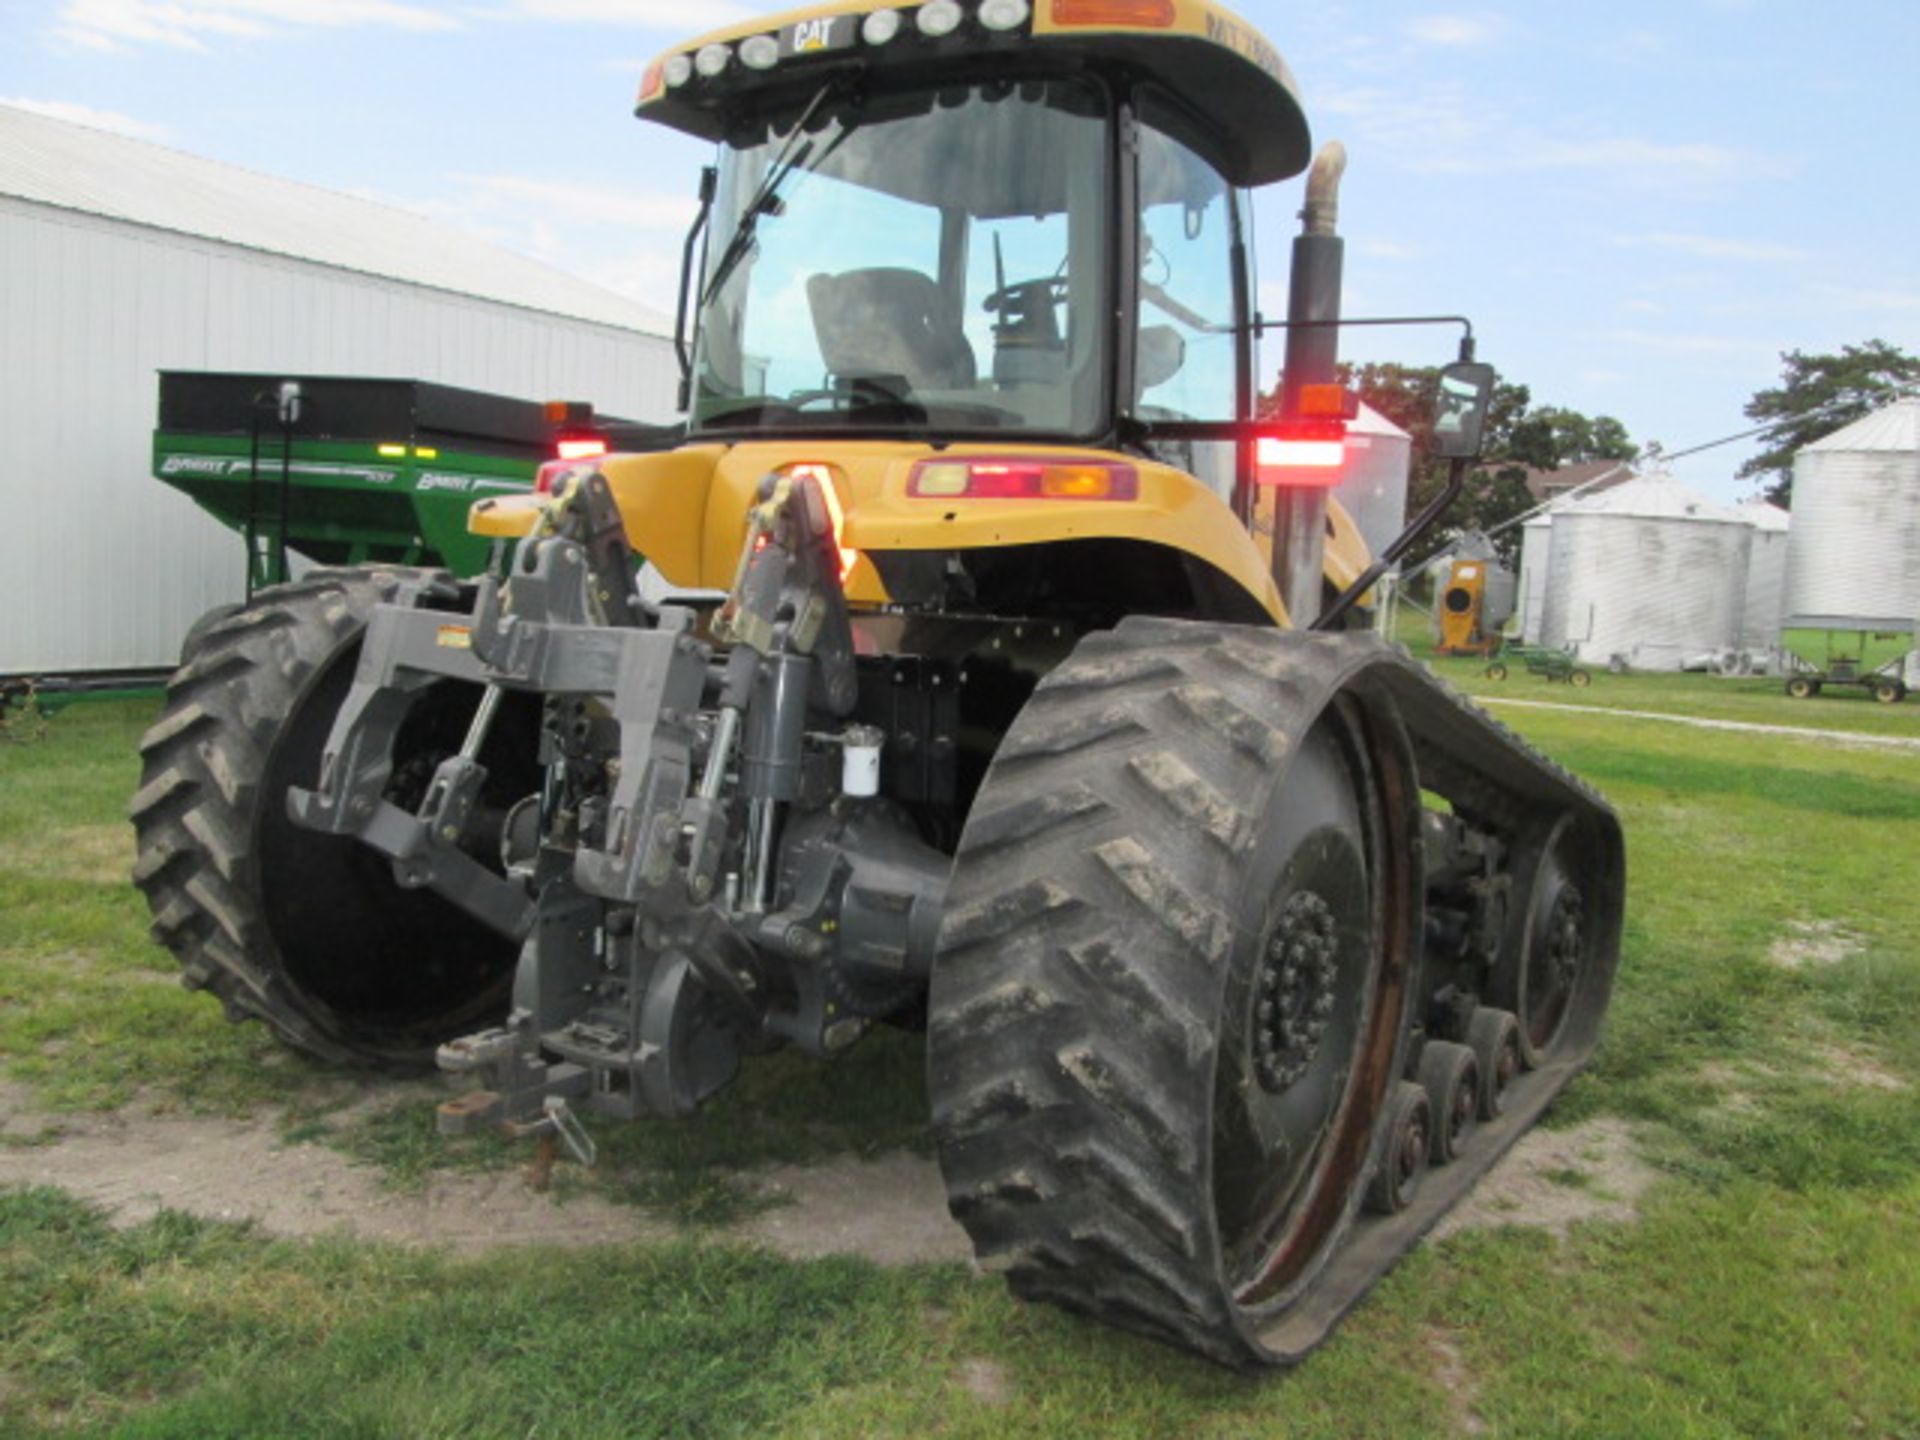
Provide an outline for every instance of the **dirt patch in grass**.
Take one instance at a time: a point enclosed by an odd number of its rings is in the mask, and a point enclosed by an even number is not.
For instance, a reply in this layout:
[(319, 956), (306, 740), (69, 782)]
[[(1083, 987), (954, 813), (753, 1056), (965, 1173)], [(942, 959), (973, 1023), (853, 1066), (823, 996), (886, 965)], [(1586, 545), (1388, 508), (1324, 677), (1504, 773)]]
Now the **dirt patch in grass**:
[(1429, 1329), (1425, 1335), (1426, 1348), (1432, 1364), (1432, 1374), (1446, 1396), (1448, 1407), (1458, 1433), (1473, 1436), (1489, 1434), (1489, 1425), (1475, 1410), (1479, 1389), (1454, 1338), (1442, 1330)]
[(1859, 953), (1863, 947), (1862, 940), (1834, 921), (1787, 921), (1785, 934), (1774, 942), (1768, 951), (1768, 959), (1775, 965), (1788, 970), (1820, 969), (1836, 965)]
[(1857, 1050), (1833, 1043), (1814, 1045), (1808, 1052), (1808, 1058), (1819, 1073), (1843, 1085), (1890, 1092), (1900, 1092), (1911, 1088), (1908, 1082), (1876, 1059)]
[[(116, 1225), (136, 1224), (167, 1208), (210, 1220), (251, 1220), (270, 1233), (298, 1238), (342, 1231), (364, 1239), (442, 1246), (466, 1253), (530, 1245), (583, 1246), (665, 1240), (679, 1233), (670, 1224), (575, 1185), (556, 1185), (552, 1194), (533, 1190), (523, 1166), (491, 1171), (429, 1171), (406, 1188), (384, 1183), (385, 1173), (320, 1143), (292, 1143), (272, 1124), (205, 1117), (118, 1112), (61, 1116), (57, 1131), (32, 1110), (19, 1087), (0, 1087), (0, 1132), (22, 1140), (0, 1148), (0, 1185), (52, 1185), (109, 1210)], [(790, 1259), (855, 1254), (885, 1265), (967, 1260), (970, 1252), (964, 1233), (948, 1216), (937, 1167), (927, 1158), (898, 1152), (869, 1160), (847, 1157), (818, 1165), (783, 1167), (753, 1177), (778, 1205), (740, 1225), (715, 1229), (714, 1237), (757, 1244)]]
[(976, 1358), (961, 1361), (956, 1374), (956, 1382), (963, 1391), (976, 1402), (991, 1409), (1004, 1409), (1015, 1401), (1015, 1387), (1003, 1367), (992, 1360)]
[(1616, 1119), (1597, 1118), (1565, 1131), (1534, 1130), (1527, 1134), (1432, 1232), (1439, 1239), (1463, 1230), (1512, 1226), (1542, 1229), (1563, 1237), (1574, 1224), (1592, 1220), (1631, 1221), (1638, 1217), (1638, 1201), (1656, 1179), (1656, 1172), (1640, 1158), (1630, 1125)]
[(858, 1254), (881, 1264), (906, 1264), (933, 1261), (967, 1262), (973, 1254), (969, 1240), (947, 1211), (944, 1186), (934, 1161), (901, 1151), (870, 1159), (845, 1158), (831, 1163), (779, 1168), (763, 1177), (762, 1184), (780, 1203), (737, 1228), (736, 1233), (796, 1259), (833, 1254)]

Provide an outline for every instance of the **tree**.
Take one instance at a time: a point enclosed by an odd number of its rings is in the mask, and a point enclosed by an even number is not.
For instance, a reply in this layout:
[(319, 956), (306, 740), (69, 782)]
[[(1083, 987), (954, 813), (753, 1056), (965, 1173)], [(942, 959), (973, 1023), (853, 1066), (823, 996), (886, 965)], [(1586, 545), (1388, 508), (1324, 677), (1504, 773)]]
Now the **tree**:
[(1920, 394), (1920, 359), (1875, 338), (1860, 346), (1845, 345), (1839, 353), (1810, 355), (1797, 350), (1783, 353), (1781, 385), (1756, 392), (1745, 408), (1746, 417), (1772, 427), (1766, 438), (1767, 448), (1741, 466), (1740, 477), (1767, 479), (1766, 498), (1785, 507), (1791, 504), (1793, 459), (1797, 451), (1902, 397)]
[[(1629, 460), (1638, 452), (1623, 422), (1607, 415), (1591, 417), (1562, 407), (1533, 407), (1529, 387), (1503, 380), (1496, 386), (1489, 415), (1482, 461), (1470, 475), (1464, 493), (1443, 522), (1451, 531), (1489, 530), (1523, 513), (1536, 503), (1524, 483), (1529, 469), (1554, 470), (1565, 464), (1604, 459)], [(1390, 363), (1340, 366), (1340, 380), (1367, 404), (1413, 436), (1413, 468), (1409, 482), (1409, 516), (1415, 514), (1441, 492), (1448, 476), (1448, 463), (1432, 457), (1432, 435), (1439, 369)], [(1520, 542), (1517, 528), (1498, 538), (1504, 556), (1511, 559)], [(1262, 399), (1261, 414), (1277, 414), (1279, 383)]]

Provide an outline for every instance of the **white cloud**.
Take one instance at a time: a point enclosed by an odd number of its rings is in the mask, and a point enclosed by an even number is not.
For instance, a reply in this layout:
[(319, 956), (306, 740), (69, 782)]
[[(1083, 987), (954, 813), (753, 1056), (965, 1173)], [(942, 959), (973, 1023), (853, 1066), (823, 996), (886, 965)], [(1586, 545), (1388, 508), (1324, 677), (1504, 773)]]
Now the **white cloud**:
[(612, 24), (691, 35), (753, 19), (763, 9), (722, 0), (701, 0), (698, 4), (683, 0), (513, 0), (501, 14), (553, 21)]
[(1805, 251), (1789, 246), (1767, 242), (1664, 232), (1618, 237), (1615, 243), (1623, 247), (1663, 249), (1704, 259), (1764, 262), (1800, 261), (1809, 258)]
[(150, 141), (165, 141), (171, 136), (166, 126), (138, 120), (122, 113), (73, 102), (40, 100), (18, 97), (0, 97), (0, 104), (55, 118)]
[(1881, 288), (1873, 289), (1850, 287), (1824, 286), (1821, 292), (1826, 301), (1842, 309), (1888, 313), (1907, 313), (1920, 312), (1920, 292)]
[(1364, 239), (1358, 242), (1358, 251), (1369, 258), (1397, 261), (1411, 260), (1419, 257), (1421, 251), (1416, 247), (1404, 243), (1381, 239)]
[(1497, 22), (1485, 18), (1463, 15), (1437, 14), (1416, 19), (1407, 25), (1406, 31), (1411, 38), (1424, 45), (1449, 48), (1475, 48), (1486, 45), (1497, 37), (1501, 26)]
[(265, 35), (277, 26), (292, 25), (344, 28), (371, 26), (416, 31), (459, 29), (460, 21), (441, 10), (392, 0), (61, 0), (55, 18), (54, 33), (75, 44), (93, 49), (116, 49), (135, 44), (159, 44), (187, 50), (205, 50), (208, 38), (251, 38)]

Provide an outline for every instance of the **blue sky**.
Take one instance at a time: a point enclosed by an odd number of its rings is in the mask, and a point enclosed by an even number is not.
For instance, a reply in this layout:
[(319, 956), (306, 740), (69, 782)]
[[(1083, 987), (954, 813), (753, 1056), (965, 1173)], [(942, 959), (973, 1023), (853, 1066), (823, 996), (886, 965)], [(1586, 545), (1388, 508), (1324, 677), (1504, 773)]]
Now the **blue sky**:
[[(1238, 8), (1279, 46), (1299, 76), (1319, 138), (1342, 138), (1353, 152), (1344, 200), (1349, 314), (1464, 312), (1477, 320), (1483, 355), (1545, 402), (1618, 415), (1637, 438), (1680, 449), (1744, 429), (1743, 401), (1776, 378), (1783, 349), (1827, 350), (1877, 336), (1920, 352), (1920, 193), (1914, 186), (1920, 5), (1908, 0), (1627, 0), (1480, 4), (1250, 0)], [(0, 0), (0, 98), (139, 133), (184, 150), (415, 208), (668, 308), (702, 147), (630, 118), (642, 64), (660, 49), (709, 27), (773, 10), (754, 4), (613, 0)], [(1267, 310), (1283, 310), (1286, 252), (1301, 194), (1292, 183), (1264, 193), (1258, 212)], [(1350, 356), (1431, 363), (1451, 353), (1442, 331), (1352, 337)], [(1739, 444), (1675, 466), (1679, 477), (1728, 500), (1753, 492), (1731, 477), (1749, 447)]]

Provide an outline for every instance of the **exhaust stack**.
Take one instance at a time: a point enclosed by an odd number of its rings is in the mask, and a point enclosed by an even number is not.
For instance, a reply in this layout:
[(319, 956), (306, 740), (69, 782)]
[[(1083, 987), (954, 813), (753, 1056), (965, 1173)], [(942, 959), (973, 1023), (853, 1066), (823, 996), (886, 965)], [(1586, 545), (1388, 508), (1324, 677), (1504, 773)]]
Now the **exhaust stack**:
[[(1335, 140), (1322, 147), (1309, 174), (1302, 232), (1293, 245), (1287, 339), (1280, 408), (1282, 420), (1299, 419), (1301, 390), (1308, 385), (1335, 384), (1345, 244), (1337, 233), (1339, 188), (1348, 161), (1345, 146)], [(1294, 629), (1310, 628), (1319, 615), (1322, 602), (1327, 493), (1322, 487), (1287, 487), (1277, 492), (1272, 557), (1274, 576)]]

